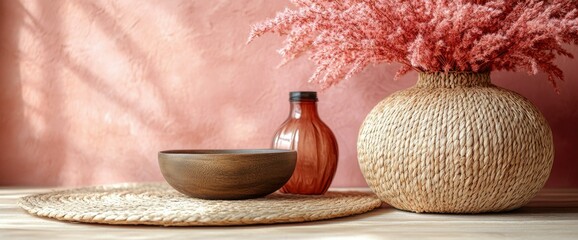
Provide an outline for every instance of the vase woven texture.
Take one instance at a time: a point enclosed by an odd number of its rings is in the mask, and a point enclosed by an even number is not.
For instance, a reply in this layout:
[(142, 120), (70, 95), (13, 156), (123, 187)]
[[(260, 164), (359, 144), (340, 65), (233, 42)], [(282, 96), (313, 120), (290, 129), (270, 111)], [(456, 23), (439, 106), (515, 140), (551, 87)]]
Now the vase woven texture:
[(358, 143), (358, 156), (360, 167), (369, 186), (381, 199), (396, 208), (416, 212), (461, 213), (499, 212), (519, 208), (528, 202), (543, 186), (548, 178), (551, 169), (554, 153), (551, 130), (543, 116), (528, 100), (516, 93), (493, 85), (489, 73), (421, 73), (417, 83), (414, 87), (395, 93), (380, 102), (367, 116), (361, 128)]

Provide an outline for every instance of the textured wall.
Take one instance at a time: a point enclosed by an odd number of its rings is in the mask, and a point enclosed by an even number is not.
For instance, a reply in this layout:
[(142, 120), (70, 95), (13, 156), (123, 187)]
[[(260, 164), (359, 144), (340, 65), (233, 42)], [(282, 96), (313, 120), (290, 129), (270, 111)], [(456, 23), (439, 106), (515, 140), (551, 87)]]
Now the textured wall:
[[(162, 180), (156, 161), (157, 150), (183, 148), (268, 148), (273, 132), (288, 115), (287, 93), (292, 90), (315, 90), (316, 86), (305, 83), (314, 66), (305, 59), (297, 60), (280, 69), (274, 67), (281, 61), (275, 50), (281, 46), (282, 38), (267, 36), (245, 46), (250, 24), (268, 17), (286, 6), (286, 1), (249, 0), (245, 1), (220, 0), (204, 1), (185, 0), (65, 1), (13, 1), (0, 1), (0, 185), (83, 185), (130, 181)], [(355, 144), (359, 127), (364, 117), (377, 102), (394, 91), (411, 86), (417, 76), (411, 73), (398, 82), (392, 81), (396, 65), (384, 65), (370, 68), (352, 80), (320, 93), (320, 115), (334, 131), (339, 141), (341, 156), (334, 186), (365, 186), (357, 165)], [(498, 73), (493, 75), (497, 84), (516, 91), (527, 97), (543, 111), (553, 128), (556, 147), (556, 159), (549, 187), (578, 187), (578, 107), (578, 71), (576, 60), (560, 59), (559, 63), (566, 73), (567, 81), (560, 84), (561, 95), (556, 95), (542, 75), (529, 77), (524, 73)], [(571, 52), (578, 55), (578, 48), (574, 47)]]

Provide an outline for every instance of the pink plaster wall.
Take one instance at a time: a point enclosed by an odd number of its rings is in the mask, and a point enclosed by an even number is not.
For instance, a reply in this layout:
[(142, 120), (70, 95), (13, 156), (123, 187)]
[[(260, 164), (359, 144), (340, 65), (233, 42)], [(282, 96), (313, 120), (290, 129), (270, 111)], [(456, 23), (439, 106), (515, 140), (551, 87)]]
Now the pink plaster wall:
[[(281, 46), (282, 38), (267, 36), (245, 46), (250, 24), (270, 16), (287, 5), (286, 1), (250, 0), (246, 1), (218, 0), (205, 1), (185, 0), (63, 1), (14, 0), (0, 2), (0, 185), (84, 185), (134, 181), (162, 181), (155, 154), (162, 149), (189, 148), (268, 148), (273, 132), (288, 115), (287, 93), (292, 90), (315, 90), (316, 86), (305, 83), (315, 66), (302, 58), (280, 69), (274, 67), (281, 61), (275, 50)], [(340, 160), (334, 186), (365, 186), (357, 164), (355, 144), (359, 127), (365, 116), (378, 101), (395, 91), (412, 85), (417, 75), (409, 74), (400, 81), (391, 81), (397, 65), (384, 65), (371, 68), (356, 77), (320, 94), (319, 110), (322, 117), (334, 131), (340, 144)], [(541, 109), (552, 126), (556, 147), (556, 159), (548, 187), (578, 187), (578, 93), (578, 60), (559, 59), (560, 65), (566, 73), (567, 81), (560, 84), (561, 95), (556, 95), (542, 75), (529, 77), (524, 73), (498, 73), (493, 75), (495, 83), (518, 92), (527, 97)], [(578, 56), (578, 47), (570, 50)]]

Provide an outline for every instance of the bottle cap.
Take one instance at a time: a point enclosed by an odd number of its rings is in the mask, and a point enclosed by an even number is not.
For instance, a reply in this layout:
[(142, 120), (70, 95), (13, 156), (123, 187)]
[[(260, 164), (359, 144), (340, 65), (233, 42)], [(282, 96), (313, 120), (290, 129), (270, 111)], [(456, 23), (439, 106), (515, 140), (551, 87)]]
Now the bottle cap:
[(290, 101), (292, 102), (305, 101), (316, 102), (318, 101), (317, 94), (316, 92), (312, 91), (297, 91), (293, 92), (290, 92)]

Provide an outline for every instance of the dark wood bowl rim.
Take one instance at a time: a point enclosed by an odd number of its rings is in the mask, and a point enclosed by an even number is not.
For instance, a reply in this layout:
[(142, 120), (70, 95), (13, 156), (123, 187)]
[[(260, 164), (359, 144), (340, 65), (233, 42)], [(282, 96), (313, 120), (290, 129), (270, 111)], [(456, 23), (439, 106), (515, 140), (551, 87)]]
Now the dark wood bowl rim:
[(177, 150), (168, 150), (160, 151), (159, 154), (166, 155), (182, 156), (185, 155), (244, 155), (267, 154), (276, 154), (297, 152), (293, 150), (271, 149), (181, 149)]

